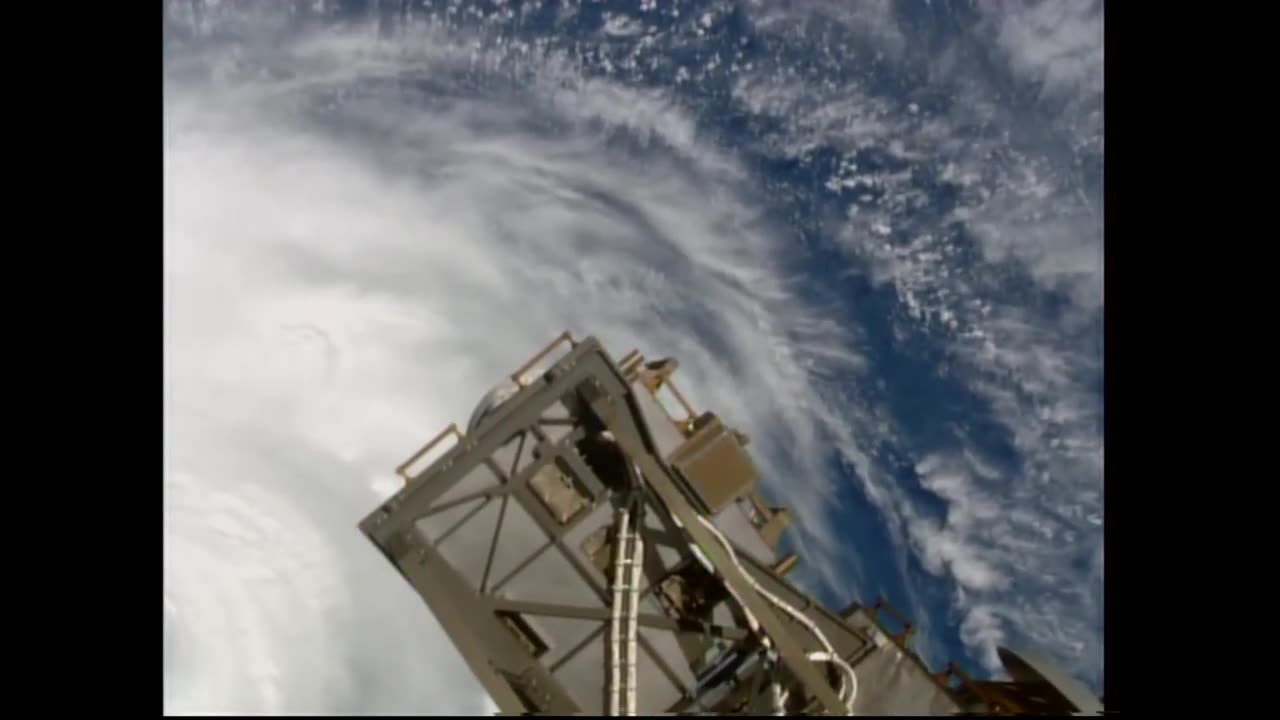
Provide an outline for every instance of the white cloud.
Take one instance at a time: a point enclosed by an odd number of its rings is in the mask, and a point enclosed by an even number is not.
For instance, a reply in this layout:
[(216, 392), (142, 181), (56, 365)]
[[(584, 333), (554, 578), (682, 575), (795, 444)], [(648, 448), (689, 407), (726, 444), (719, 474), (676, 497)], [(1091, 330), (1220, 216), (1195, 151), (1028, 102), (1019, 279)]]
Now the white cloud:
[[(1101, 612), (1101, 539), (1082, 529), (1081, 518), (1071, 518), (1071, 493), (1060, 488), (1080, 480), (1070, 475), (1052, 484), (1005, 477), (969, 452), (946, 455), (932, 454), (917, 464), (921, 485), (945, 502), (945, 519), (940, 521), (909, 504), (903, 507), (911, 540), (928, 572), (955, 580), (954, 606), (960, 618), (960, 638), (970, 646), (989, 672), (1003, 674), (995, 649), (997, 643), (1049, 650), (1077, 669), (1096, 667), (1101, 663), (1101, 640), (1088, 629)], [(1084, 559), (1088, 566), (1083, 573), (1074, 568)]]
[(820, 144), (829, 145), (847, 151), (872, 146), (890, 137), (894, 131), (889, 119), (892, 109), (888, 102), (868, 95), (855, 78), (841, 84), (839, 92), (816, 92), (782, 68), (759, 69), (738, 73), (733, 81), (734, 97), (754, 114), (777, 118), (783, 122), (782, 128), (765, 138), (772, 150), (796, 156)]
[(968, 645), (981, 648), (981, 659), (987, 670), (996, 671), (1002, 667), (995, 649), (1007, 641), (1002, 628), (1003, 623), (989, 606), (977, 606), (966, 613), (960, 627), (961, 636)]
[(1091, 99), (1101, 94), (1103, 86), (1104, 46), (1103, 42), (1104, 24), (1101, 0), (1039, 0), (1035, 2), (1020, 1), (980, 3), (976, 6), (995, 25), (999, 47), (1005, 52), (1011, 67), (1025, 77), (1044, 83), (1044, 93)]
[[(784, 127), (758, 150), (803, 159), (817, 146), (843, 153), (834, 174), (817, 182), (846, 206), (844, 227), (836, 234), (856, 273), (893, 290), (904, 313), (892, 320), (895, 340), (924, 335), (947, 341), (946, 359), (937, 370), (990, 407), (990, 416), (1016, 453), (999, 467), (977, 453), (973, 427), (957, 426), (944, 446), (919, 446), (921, 484), (945, 503), (945, 518), (933, 517), (886, 472), (861, 472), (862, 490), (885, 515), (886, 524), (932, 574), (952, 582), (962, 638), (977, 657), (996, 670), (995, 642), (1032, 642), (1090, 680), (1101, 673), (1101, 560), (1079, 562), (1101, 554), (1101, 346), (1091, 327), (1100, 322), (1102, 269), (1101, 209), (1082, 179), (1081, 153), (1101, 151), (1101, 12), (1096, 3), (980, 4), (979, 36), (992, 37), (998, 76), (986, 77), (961, 41), (924, 62), (902, 56), (903, 37), (891, 13), (879, 5), (863, 7), (865, 31), (855, 31), (847, 61), (798, 79), (781, 63), (762, 64), (734, 82), (735, 99), (744, 107), (777, 120)], [(839, 17), (835, 8), (757, 7), (756, 30), (810, 41), (815, 52), (833, 54), (822, 23), (805, 26), (815, 13)], [(893, 94), (875, 88), (877, 62), (900, 62), (903, 70), (931, 78), (920, 91), (943, 102), (920, 104), (914, 112)], [(1011, 102), (1006, 77), (1037, 87), (1050, 117), (1028, 112)], [(882, 433), (854, 419), (856, 430), (868, 447), (883, 439), (900, 446), (911, 422), (891, 419)], [(950, 182), (956, 194), (953, 208), (936, 208), (929, 178)], [(1055, 291), (1066, 299), (1056, 314), (1043, 313), (1035, 304)], [(863, 163), (867, 149), (880, 163)], [(968, 236), (953, 232), (962, 223)]]
[(614, 13), (605, 13), (605, 23), (602, 31), (608, 37), (629, 37), (638, 35), (643, 32), (643, 24), (637, 19)]
[(1009, 581), (1005, 574), (992, 565), (987, 548), (973, 542), (972, 536), (981, 534), (1002, 513), (997, 499), (988, 496), (974, 483), (965, 464), (954, 458), (931, 455), (917, 464), (917, 471), (925, 488), (947, 502), (947, 514), (944, 524), (929, 518), (914, 518), (908, 523), (911, 537), (927, 569), (936, 574), (950, 573), (964, 591), (993, 591), (1007, 588)]
[(753, 24), (757, 29), (779, 35), (790, 33), (801, 34), (813, 28), (834, 29), (838, 35), (850, 39), (871, 40), (874, 44), (864, 61), (896, 60), (905, 51), (907, 40), (899, 30), (893, 18), (894, 7), (890, 0), (862, 0), (858, 2), (843, 2), (839, 0), (747, 0)]
[[(391, 468), (440, 426), (466, 417), (485, 389), (562, 328), (597, 334), (619, 355), (634, 347), (679, 357), (688, 394), (751, 432), (760, 458), (803, 517), (810, 537), (825, 538), (822, 439), (838, 418), (813, 378), (826, 367), (854, 364), (843, 329), (810, 313), (773, 269), (784, 247), (762, 229), (752, 198), (742, 194), (734, 164), (699, 142), (690, 120), (665, 99), (577, 78), (557, 58), (530, 52), (521, 71), (556, 92), (469, 99), (403, 94), (385, 80), (401, 76), (440, 77), (471, 61), (467, 37), (429, 32), (381, 46), (360, 35), (320, 35), (298, 44), (242, 42), (233, 66), (220, 46), (172, 53), (166, 74), (165, 175), (166, 410), (165, 709), (171, 713), (482, 713), (487, 699), (416, 596), (354, 526), (385, 494)], [(651, 154), (645, 163), (607, 148), (589, 120), (659, 141), (671, 152)], [(574, 132), (555, 136), (535, 130), (538, 117), (565, 122)], [(830, 560), (820, 549), (806, 560), (821, 568)]]

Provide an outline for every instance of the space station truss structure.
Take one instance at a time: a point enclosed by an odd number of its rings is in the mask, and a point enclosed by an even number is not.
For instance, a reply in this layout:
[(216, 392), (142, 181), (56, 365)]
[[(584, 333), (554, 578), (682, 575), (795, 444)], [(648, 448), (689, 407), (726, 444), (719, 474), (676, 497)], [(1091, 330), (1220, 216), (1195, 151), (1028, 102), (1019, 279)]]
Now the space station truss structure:
[(563, 333), (482, 400), (465, 431), (452, 424), (396, 469), (405, 485), (364, 519), (359, 527), (421, 597), (503, 714), (776, 714), (941, 715), (965, 712), (1092, 712), (1094, 699), (1043, 663), (1002, 650), (1023, 671), (1010, 682), (976, 682), (953, 665), (933, 673), (910, 647), (912, 625), (884, 601), (831, 611), (786, 580), (799, 559), (778, 549), (792, 514), (762, 496), (757, 468), (746, 450), (748, 439), (711, 412), (696, 413), (672, 382), (675, 359), (648, 361), (634, 350), (616, 363), (597, 340)]

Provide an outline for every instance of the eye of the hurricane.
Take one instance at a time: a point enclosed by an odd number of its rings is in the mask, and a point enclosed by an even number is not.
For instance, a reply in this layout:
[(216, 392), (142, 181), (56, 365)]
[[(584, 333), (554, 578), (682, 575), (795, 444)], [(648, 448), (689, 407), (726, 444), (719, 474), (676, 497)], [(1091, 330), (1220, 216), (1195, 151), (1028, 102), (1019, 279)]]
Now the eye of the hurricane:
[(277, 345), (276, 361), (309, 381), (322, 381), (331, 378), (337, 367), (337, 349), (332, 339), (323, 329), (313, 324), (290, 324), (280, 325), (280, 341)]

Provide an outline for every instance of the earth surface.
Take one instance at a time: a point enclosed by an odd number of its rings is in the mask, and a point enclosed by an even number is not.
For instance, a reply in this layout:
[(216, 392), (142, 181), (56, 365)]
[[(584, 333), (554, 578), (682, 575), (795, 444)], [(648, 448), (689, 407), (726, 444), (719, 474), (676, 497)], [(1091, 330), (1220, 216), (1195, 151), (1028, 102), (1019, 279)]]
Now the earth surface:
[(798, 515), (790, 542), (803, 558), (793, 577), (832, 606), (885, 596), (917, 623), (916, 648), (935, 666), (954, 658), (976, 675), (998, 674), (997, 645), (1038, 650), (1101, 692), (1103, 662), (1102, 3), (776, 0), (234, 2), (168, 2), (164, 22), (166, 263), (165, 710), (174, 713), (483, 713), (491, 705), (420, 601), (354, 527), (395, 485), (392, 467), (449, 421), (464, 421), (486, 389), (564, 328), (599, 337), (612, 352), (677, 356), (685, 394), (748, 432), (768, 493)]

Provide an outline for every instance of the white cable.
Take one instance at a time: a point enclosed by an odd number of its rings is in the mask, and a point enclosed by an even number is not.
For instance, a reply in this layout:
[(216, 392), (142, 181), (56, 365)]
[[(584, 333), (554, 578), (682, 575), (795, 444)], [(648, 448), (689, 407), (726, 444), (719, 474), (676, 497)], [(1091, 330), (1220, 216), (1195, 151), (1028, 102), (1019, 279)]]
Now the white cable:
[(786, 715), (786, 703), (789, 696), (789, 691), (783, 691), (780, 684), (776, 681), (772, 683), (770, 688), (772, 696), (773, 712), (774, 716), (782, 716)]
[(726, 551), (731, 561), (749, 585), (773, 604), (782, 609), (803, 625), (817, 638), (827, 653), (834, 654), (834, 649), (819, 628), (808, 617), (796, 610), (764, 588), (744, 569), (737, 558), (736, 553), (718, 528), (703, 516), (699, 515), (698, 520), (713, 535)]
[(813, 652), (806, 655), (807, 659), (818, 662), (829, 662), (835, 664), (842, 672), (841, 686), (838, 695), (845, 702), (848, 713), (853, 714), (852, 708), (857, 694), (857, 679), (852, 667), (837, 654), (821, 630), (805, 615), (761, 586), (741, 565), (731, 545), (715, 525), (702, 515), (696, 515), (699, 522), (712, 534), (725, 550), (734, 566), (750, 586), (774, 605), (785, 612), (811, 632), (823, 647), (826, 652)]
[[(732, 547), (720, 531), (706, 518), (699, 514), (698, 519), (713, 535), (726, 551), (734, 565), (753, 588), (773, 604), (791, 616), (807, 628), (819, 641), (827, 652), (810, 652), (806, 657), (812, 661), (833, 663), (842, 670), (843, 674), (839, 694), (851, 714), (854, 699), (856, 699), (857, 685), (856, 675), (850, 666), (834, 652), (833, 648), (819, 628), (805, 615), (761, 586), (741, 565)], [(845, 678), (851, 681), (846, 685)], [(845, 698), (848, 691), (849, 697)]]
[(629, 586), (629, 600), (627, 609), (626, 672), (626, 694), (625, 711), (627, 716), (635, 716), (637, 712), (637, 692), (638, 688), (637, 677), (637, 642), (639, 603), (639, 595), (641, 583), (641, 572), (643, 568), (643, 541), (638, 524), (631, 538), (632, 555), (630, 561), (631, 576)]
[(620, 659), (622, 608), (624, 597), (623, 571), (627, 530), (629, 517), (627, 510), (619, 509), (617, 531), (615, 538), (614, 572), (610, 632), (610, 684), (608, 702), (608, 716), (618, 716), (621, 692), (620, 675)]
[[(766, 651), (772, 653), (772, 642), (767, 633), (763, 632), (758, 620), (747, 605), (729, 583), (722, 584), (743, 612), (749, 628), (753, 634), (757, 635)], [(785, 715), (785, 703), (790, 691), (783, 692), (780, 685), (776, 682), (771, 685), (771, 690), (774, 694), (774, 715)], [(694, 556), (713, 578), (718, 574), (710, 561), (695, 541), (689, 546)], [(676, 516), (672, 515), (671, 518), (676, 526), (683, 530), (684, 526)]]
[(615, 540), (613, 590), (610, 635), (610, 658), (609, 716), (622, 715), (633, 716), (637, 713), (638, 687), (637, 676), (639, 595), (643, 565), (643, 541), (638, 529), (630, 528), (630, 516), (627, 510), (619, 509)]
[[(742, 566), (728, 541), (714, 524), (703, 515), (697, 514), (696, 518), (716, 539), (725, 550), (733, 564), (747, 583), (767, 600), (806, 627), (818, 640), (826, 652), (810, 652), (805, 658), (815, 662), (828, 662), (836, 665), (843, 672), (838, 695), (845, 704), (848, 715), (853, 715), (853, 706), (857, 696), (858, 686), (856, 673), (848, 663), (838, 655), (821, 630), (805, 615), (761, 586)], [(728, 582), (723, 585), (742, 609), (752, 632), (759, 635), (766, 650), (773, 644), (763, 631), (757, 619)], [(715, 576), (716, 569), (695, 542), (690, 545), (692, 553), (708, 572)], [(775, 696), (775, 714), (786, 714), (778, 711), (785, 703), (790, 691), (784, 692), (775, 684), (780, 694)], [(683, 530), (684, 526), (674, 513), (668, 513), (676, 526)]]
[(836, 665), (845, 675), (848, 679), (848, 697), (844, 697), (844, 683), (842, 683), (841, 699), (845, 701), (849, 714), (853, 714), (852, 708), (858, 694), (858, 681), (857, 676), (852, 667), (842, 658), (838, 654), (819, 652), (809, 652), (806, 657), (810, 660), (816, 662), (828, 662)]

